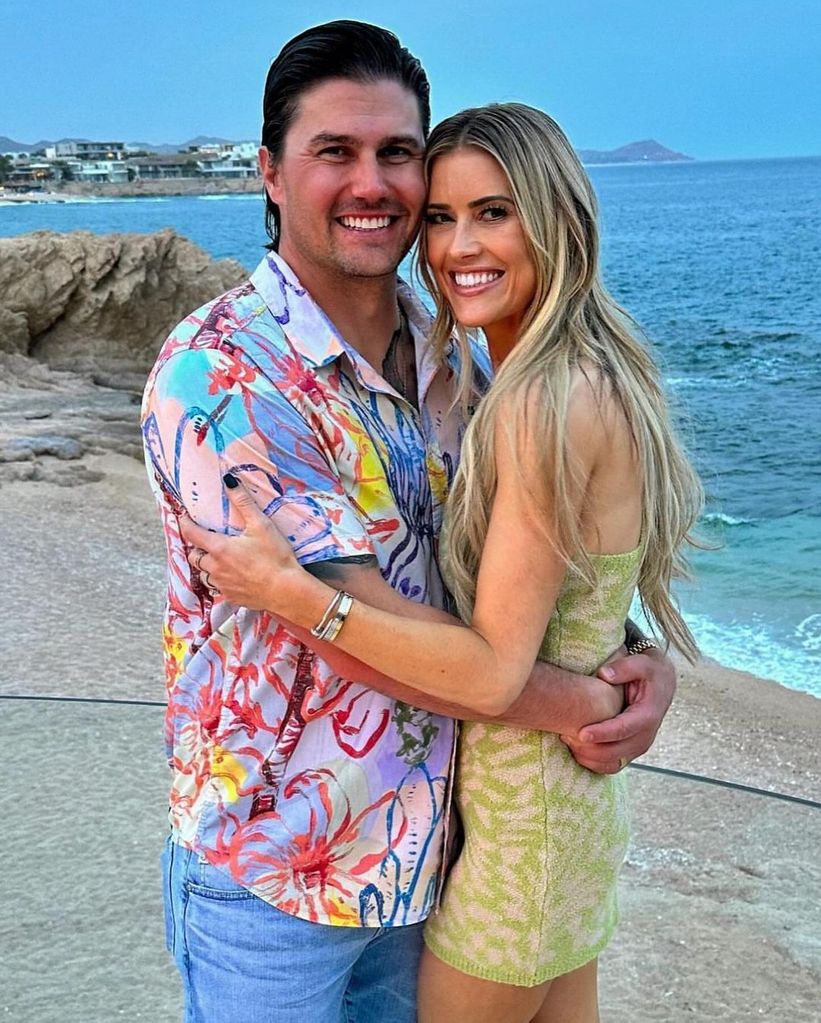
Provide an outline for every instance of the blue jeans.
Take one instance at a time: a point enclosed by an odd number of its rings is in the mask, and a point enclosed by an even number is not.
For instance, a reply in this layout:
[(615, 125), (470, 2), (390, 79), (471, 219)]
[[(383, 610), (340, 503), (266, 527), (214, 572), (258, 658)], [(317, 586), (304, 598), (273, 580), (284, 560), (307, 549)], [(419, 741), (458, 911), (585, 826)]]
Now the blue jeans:
[(202, 861), (199, 856), (169, 841), (163, 853), (166, 942), (182, 977), (185, 1002), (184, 1023), (416, 1023), (416, 980), (422, 945), (422, 924), (390, 928), (341, 927), (314, 923), (283, 913), (235, 883), (226, 873)]

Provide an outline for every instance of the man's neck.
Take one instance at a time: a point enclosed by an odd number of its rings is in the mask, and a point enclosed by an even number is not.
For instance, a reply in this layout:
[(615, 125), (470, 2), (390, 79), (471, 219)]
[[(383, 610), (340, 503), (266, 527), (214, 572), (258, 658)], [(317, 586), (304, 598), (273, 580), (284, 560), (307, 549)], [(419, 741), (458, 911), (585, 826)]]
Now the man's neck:
[(397, 279), (395, 274), (377, 278), (335, 277), (312, 264), (306, 264), (291, 253), (282, 252), (282, 256), (317, 303), (346, 341), (373, 367), (380, 372), (393, 335), (398, 326)]

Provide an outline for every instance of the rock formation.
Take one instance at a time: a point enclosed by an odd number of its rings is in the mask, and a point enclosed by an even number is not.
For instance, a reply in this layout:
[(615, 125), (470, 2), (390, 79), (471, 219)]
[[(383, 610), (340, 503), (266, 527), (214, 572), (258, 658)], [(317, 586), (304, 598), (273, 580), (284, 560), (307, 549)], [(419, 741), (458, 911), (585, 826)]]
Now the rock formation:
[(99, 480), (98, 457), (114, 454), (142, 457), (138, 422), (141, 391), (148, 371), (164, 338), (177, 322), (200, 305), (247, 278), (246, 270), (233, 260), (215, 261), (193, 243), (169, 230), (147, 235), (130, 234), (99, 236), (84, 231), (64, 235), (46, 232), (0, 239), (0, 481), (45, 480), (68, 486)]
[(0, 240), (0, 352), (17, 353), (47, 363), (51, 368), (75, 371), (145, 373), (170, 329), (193, 309), (246, 278), (248, 273), (236, 261), (226, 260), (218, 262), (188, 240), (167, 229), (154, 234), (95, 235), (86, 231), (61, 234), (41, 232)]

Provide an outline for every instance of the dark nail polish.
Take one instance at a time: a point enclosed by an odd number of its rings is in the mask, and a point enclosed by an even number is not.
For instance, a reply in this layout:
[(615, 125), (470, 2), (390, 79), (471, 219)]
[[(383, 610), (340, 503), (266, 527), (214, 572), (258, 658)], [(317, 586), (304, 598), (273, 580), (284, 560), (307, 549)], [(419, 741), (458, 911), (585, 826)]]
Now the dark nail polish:
[(231, 472), (226, 472), (223, 476), (223, 480), (226, 486), (230, 489), (235, 489), (239, 485), (239, 481)]

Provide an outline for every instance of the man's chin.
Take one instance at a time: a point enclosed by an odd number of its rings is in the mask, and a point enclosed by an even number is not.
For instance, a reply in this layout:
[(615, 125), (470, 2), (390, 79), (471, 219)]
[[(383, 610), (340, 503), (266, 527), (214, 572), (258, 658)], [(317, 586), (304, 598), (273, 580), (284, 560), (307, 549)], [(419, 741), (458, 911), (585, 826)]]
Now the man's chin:
[(340, 275), (357, 279), (375, 279), (395, 275), (405, 253), (398, 254), (394, 253), (377, 256), (375, 254), (369, 258), (346, 256), (341, 255), (336, 262)]

